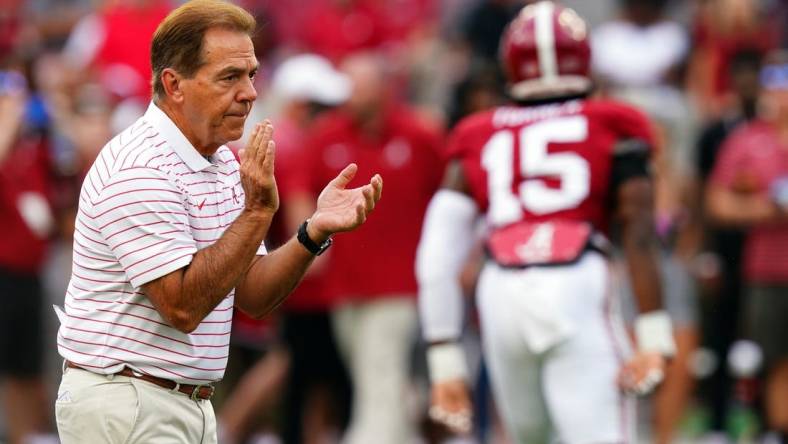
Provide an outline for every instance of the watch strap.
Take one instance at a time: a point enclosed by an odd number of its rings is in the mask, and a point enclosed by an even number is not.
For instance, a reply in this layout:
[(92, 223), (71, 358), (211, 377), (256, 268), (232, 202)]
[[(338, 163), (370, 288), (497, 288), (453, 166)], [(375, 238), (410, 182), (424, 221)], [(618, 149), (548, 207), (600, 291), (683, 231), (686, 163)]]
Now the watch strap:
[(321, 255), (332, 243), (332, 238), (330, 237), (326, 239), (322, 244), (318, 244), (312, 240), (309, 236), (307, 231), (307, 227), (309, 220), (308, 218), (300, 225), (297, 234), (297, 240), (311, 253), (317, 256)]

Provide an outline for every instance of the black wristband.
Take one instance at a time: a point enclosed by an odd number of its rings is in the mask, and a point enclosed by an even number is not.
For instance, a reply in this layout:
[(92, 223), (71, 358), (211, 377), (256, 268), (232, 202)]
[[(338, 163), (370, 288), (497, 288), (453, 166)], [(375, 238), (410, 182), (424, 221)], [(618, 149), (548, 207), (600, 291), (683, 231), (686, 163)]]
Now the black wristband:
[(297, 234), (297, 240), (311, 253), (317, 256), (321, 255), (332, 243), (332, 238), (330, 237), (326, 239), (323, 243), (319, 245), (312, 240), (309, 236), (307, 232), (307, 225), (310, 219), (307, 219), (300, 225)]

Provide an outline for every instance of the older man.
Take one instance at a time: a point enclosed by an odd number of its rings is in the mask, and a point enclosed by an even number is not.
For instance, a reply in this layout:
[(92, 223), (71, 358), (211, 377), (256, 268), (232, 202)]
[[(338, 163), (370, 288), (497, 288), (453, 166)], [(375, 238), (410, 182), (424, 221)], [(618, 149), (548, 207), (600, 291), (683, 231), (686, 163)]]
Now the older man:
[(274, 146), (271, 123), (257, 124), (238, 164), (224, 144), (238, 138), (256, 95), (252, 80), (258, 67), (251, 38), (256, 22), (245, 10), (218, 0), (200, 0), (187, 3), (170, 14), (158, 27), (152, 41), (153, 101), (143, 117), (104, 146), (83, 185), (76, 225), (73, 268), (58, 336), (58, 349), (66, 361), (55, 410), (62, 442), (216, 442), (215, 416), (209, 400), (213, 390), (211, 383), (222, 378), (225, 369), (233, 307), (259, 318), (278, 305), (294, 288), (313, 259), (330, 245), (330, 235), (358, 227), (379, 200), (383, 182), (377, 174), (361, 188), (344, 189), (358, 168), (351, 163), (321, 192), (314, 215), (300, 226), (298, 235), (269, 255), (262, 243), (279, 203), (274, 174)]

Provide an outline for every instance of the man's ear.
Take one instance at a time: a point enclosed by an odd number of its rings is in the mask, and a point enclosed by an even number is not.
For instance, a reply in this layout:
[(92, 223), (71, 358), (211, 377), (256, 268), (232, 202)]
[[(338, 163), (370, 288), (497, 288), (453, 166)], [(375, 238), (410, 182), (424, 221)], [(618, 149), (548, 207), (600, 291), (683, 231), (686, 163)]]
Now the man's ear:
[(166, 94), (170, 99), (177, 103), (182, 101), (184, 96), (182, 88), (182, 76), (171, 68), (165, 68), (161, 74), (161, 81)]

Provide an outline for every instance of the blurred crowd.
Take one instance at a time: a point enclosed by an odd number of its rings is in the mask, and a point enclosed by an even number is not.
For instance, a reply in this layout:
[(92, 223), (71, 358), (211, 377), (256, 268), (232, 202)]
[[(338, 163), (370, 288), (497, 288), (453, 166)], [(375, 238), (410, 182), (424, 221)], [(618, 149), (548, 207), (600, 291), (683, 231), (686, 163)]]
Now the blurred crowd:
[[(339, 237), (277, 314), (260, 322), (236, 313), (228, 371), (214, 398), (222, 443), (368, 443), (443, 442), (448, 437), (426, 419), (428, 397), (423, 344), (419, 344), (414, 258), (424, 212), (443, 175), (442, 138), (463, 116), (507, 102), (498, 61), (498, 40), (506, 24), (527, 1), (516, 0), (240, 0), (259, 20), (254, 45), (261, 67), (255, 81), (260, 96), (247, 125), (268, 117), (274, 122), (277, 147), (276, 173), (282, 204), (266, 245), (271, 249), (288, 239), (311, 212), (316, 192), (350, 160), (359, 163), (361, 181), (380, 172), (387, 186), (378, 210), (361, 230)], [(654, 164), (657, 187), (657, 226), (663, 244), (666, 305), (674, 319), (678, 349), (666, 382), (652, 399), (641, 401), (643, 442), (753, 442), (769, 430), (788, 430), (788, 336), (784, 317), (788, 303), (788, 223), (765, 210), (764, 195), (788, 211), (788, 79), (788, 20), (788, 0), (564, 0), (591, 24), (596, 94), (618, 97), (647, 111), (658, 130), (660, 145)], [(0, 442), (55, 442), (52, 408), (61, 365), (54, 345), (57, 320), (50, 305), (62, 302), (68, 277), (75, 216), (83, 176), (104, 143), (144, 113), (150, 98), (149, 42), (157, 25), (177, 3), (155, 0), (0, 0), (0, 296), (4, 302), (0, 314)], [(461, 442), (505, 443), (489, 393), (485, 367), (479, 355), (477, 325), (469, 297), (465, 345), (474, 357), (475, 436)], [(482, 248), (463, 273), (464, 290), (471, 295)], [(634, 313), (626, 281), (619, 279), (626, 312)], [(773, 123), (778, 131), (758, 127), (763, 118)], [(764, 64), (785, 69), (762, 70)]]

